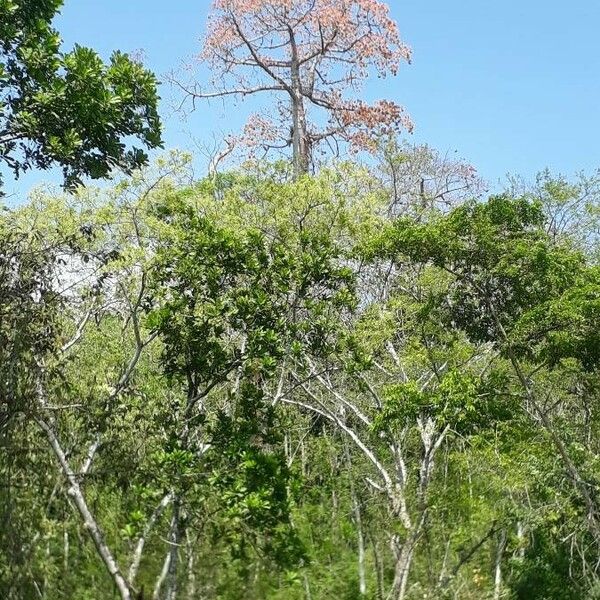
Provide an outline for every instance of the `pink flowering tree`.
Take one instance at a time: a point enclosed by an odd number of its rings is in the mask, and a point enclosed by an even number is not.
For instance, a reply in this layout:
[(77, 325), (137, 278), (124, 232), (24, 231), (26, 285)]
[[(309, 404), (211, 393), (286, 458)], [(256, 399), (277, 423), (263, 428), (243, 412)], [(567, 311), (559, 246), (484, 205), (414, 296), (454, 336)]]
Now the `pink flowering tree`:
[(376, 136), (411, 129), (411, 122), (401, 106), (385, 99), (370, 105), (355, 96), (368, 74), (395, 75), (403, 61), (410, 62), (410, 50), (401, 40), (396, 23), (390, 18), (388, 6), (379, 0), (214, 0), (200, 60), (211, 68), (214, 76), (210, 90), (197, 85), (182, 85), (191, 99), (235, 96), (243, 98), (253, 94), (268, 94), (274, 103), (267, 114), (253, 114), (237, 141), (255, 149), (292, 148), (295, 174), (308, 172), (314, 152), (325, 145), (337, 151), (340, 143), (348, 143), (353, 150), (373, 149)]

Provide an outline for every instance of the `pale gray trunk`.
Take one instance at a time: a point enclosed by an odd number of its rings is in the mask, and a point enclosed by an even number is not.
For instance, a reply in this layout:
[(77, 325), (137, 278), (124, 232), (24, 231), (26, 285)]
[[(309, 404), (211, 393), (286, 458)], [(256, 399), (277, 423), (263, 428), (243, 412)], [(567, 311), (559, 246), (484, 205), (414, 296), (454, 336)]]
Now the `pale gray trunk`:
[(153, 600), (160, 600), (162, 587), (166, 584), (166, 589), (164, 597), (165, 600), (175, 600), (177, 593), (177, 583), (178, 549), (180, 537), (180, 506), (179, 501), (176, 497), (173, 502), (173, 511), (170, 525), (168, 541), (169, 547), (164, 560), (161, 572), (156, 582), (153, 595)]
[(89, 508), (78, 480), (78, 475), (71, 469), (53, 428), (50, 424), (38, 417), (36, 421), (44, 432), (59, 463), (62, 471), (70, 486), (67, 492), (72, 499), (83, 521), (84, 527), (88, 532), (103, 562), (117, 589), (122, 600), (132, 600), (131, 590), (112, 553), (104, 540), (104, 536)]
[(176, 498), (173, 503), (173, 516), (170, 537), (170, 555), (169, 566), (167, 576), (167, 590), (165, 596), (165, 600), (176, 600), (178, 591), (178, 580), (177, 580), (179, 556), (179, 548), (181, 536), (181, 527), (180, 520), (181, 514), (180, 501)]
[(392, 547), (396, 556), (395, 572), (393, 584), (390, 592), (388, 595), (388, 600), (405, 600), (411, 566), (412, 562), (414, 549), (414, 542), (412, 538), (402, 543), (395, 537), (392, 541)]
[(293, 129), (292, 134), (293, 157), (294, 173), (297, 178), (309, 172), (309, 162), (310, 164), (309, 150), (307, 142), (307, 131), (306, 116), (302, 96), (298, 90), (292, 98)]
[(186, 592), (188, 600), (197, 600), (196, 589), (196, 580), (194, 571), (195, 567), (195, 561), (194, 548), (189, 534), (186, 531), (187, 549), (187, 590)]
[(377, 600), (384, 600), (384, 567), (383, 562), (381, 559), (379, 548), (379, 542), (373, 540), (372, 536), (370, 536), (371, 546), (373, 550), (373, 557), (375, 565), (376, 574), (377, 580)]
[(520, 560), (525, 560), (525, 532), (523, 524), (520, 520), (517, 524), (517, 531), (518, 547), (519, 545), (518, 552), (518, 556)]
[(147, 522), (143, 532), (136, 544), (128, 575), (130, 584), (133, 585), (137, 576), (143, 553), (143, 552), (147, 539), (155, 525), (172, 498), (170, 493), (165, 495)]
[(365, 564), (365, 542), (362, 524), (362, 517), (360, 503), (357, 495), (352, 472), (352, 463), (347, 441), (346, 440), (344, 445), (349, 474), (350, 476), (349, 480), (353, 514), (355, 524), (357, 531), (357, 543), (359, 586), (359, 594), (364, 597), (367, 593)]
[(294, 174), (297, 178), (309, 172), (310, 152), (308, 145), (306, 114), (303, 99), (299, 59), (297, 46), (293, 30), (290, 26), (289, 30), (291, 53), (291, 86), (292, 90), (291, 97), (292, 125), (292, 141)]
[(438, 579), (438, 588), (442, 586), (446, 578), (446, 574), (447, 564), (449, 556), (450, 550), (450, 539), (446, 542), (444, 555), (440, 572)]
[(499, 538), (495, 560), (494, 587), (494, 600), (500, 600), (502, 592), (502, 560), (505, 550), (507, 534), (505, 530), (502, 530)]
[(365, 562), (365, 544), (363, 532), (360, 505), (353, 489), (352, 492), (352, 497), (354, 517), (357, 529), (358, 559), (359, 589), (360, 596), (365, 596), (367, 592)]
[(307, 576), (305, 572), (303, 575), (303, 579), (305, 595), (306, 600), (312, 600), (312, 598), (309, 581)]
[(154, 590), (153, 595), (153, 600), (160, 600), (160, 592), (168, 574), (171, 557), (170, 551), (166, 554), (160, 574), (156, 581)]
[(69, 551), (70, 547), (69, 536), (67, 529), (63, 533), (63, 567), (65, 574), (69, 572)]

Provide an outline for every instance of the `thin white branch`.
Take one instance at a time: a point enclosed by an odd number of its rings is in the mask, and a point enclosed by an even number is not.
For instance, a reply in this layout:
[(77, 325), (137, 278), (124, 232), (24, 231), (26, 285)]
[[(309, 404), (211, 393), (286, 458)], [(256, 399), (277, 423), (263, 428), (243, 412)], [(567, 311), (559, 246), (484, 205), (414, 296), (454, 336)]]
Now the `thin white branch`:
[(129, 581), (133, 585), (137, 576), (142, 557), (143, 552), (147, 539), (154, 527), (156, 523), (168, 505), (171, 501), (173, 497), (171, 493), (167, 493), (162, 499), (148, 520), (141, 535), (136, 544), (128, 575)]
[(78, 480), (78, 475), (71, 468), (52, 426), (40, 417), (35, 417), (36, 422), (44, 432), (59, 463), (62, 471), (70, 486), (67, 493), (72, 499), (83, 521), (84, 527), (88, 532), (93, 541), (99, 555), (113, 580), (122, 600), (131, 600), (131, 590), (118, 565), (115, 558), (105, 541), (101, 529), (89, 508)]
[(98, 436), (92, 443), (89, 448), (84, 462), (82, 465), (80, 472), (80, 476), (86, 476), (89, 472), (91, 468), (94, 458), (98, 449), (100, 445), (100, 436)]
[(93, 313), (93, 308), (90, 308), (86, 313), (79, 323), (77, 327), (76, 331), (74, 335), (61, 349), (61, 353), (64, 354), (68, 352), (81, 338), (86, 327)]

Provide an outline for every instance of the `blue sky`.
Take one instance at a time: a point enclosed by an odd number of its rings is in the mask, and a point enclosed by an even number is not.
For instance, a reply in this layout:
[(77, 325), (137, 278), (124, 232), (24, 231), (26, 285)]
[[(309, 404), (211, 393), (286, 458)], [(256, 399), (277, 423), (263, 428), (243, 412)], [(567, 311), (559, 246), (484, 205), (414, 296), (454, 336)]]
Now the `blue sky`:
[[(367, 84), (369, 98), (386, 97), (405, 105), (416, 125), (413, 142), (426, 142), (444, 152), (454, 151), (473, 164), (484, 178), (494, 184), (509, 172), (531, 177), (544, 167), (567, 174), (600, 167), (600, 0), (509, 0), (490, 2), (483, 0), (391, 0), (388, 4), (414, 54), (413, 64), (404, 68), (396, 79), (382, 81), (375, 79)], [(143, 49), (149, 66), (160, 76), (177, 67), (199, 49), (210, 0), (67, 0), (56, 24), (68, 48), (75, 42), (93, 47), (106, 57), (115, 49), (130, 51)], [(186, 121), (172, 113), (169, 87), (162, 88), (166, 147), (191, 148), (190, 135), (204, 140), (216, 132), (232, 130), (242, 124), (247, 111), (243, 105), (213, 103), (202, 107)], [(31, 174), (17, 185), (9, 181), (7, 187), (22, 191), (50, 175)]]

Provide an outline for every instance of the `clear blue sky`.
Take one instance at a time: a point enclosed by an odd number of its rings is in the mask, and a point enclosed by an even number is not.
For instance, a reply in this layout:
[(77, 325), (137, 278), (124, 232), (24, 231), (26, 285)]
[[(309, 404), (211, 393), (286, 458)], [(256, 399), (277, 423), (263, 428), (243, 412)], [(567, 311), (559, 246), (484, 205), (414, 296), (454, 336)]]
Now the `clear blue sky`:
[[(368, 84), (368, 97), (388, 97), (406, 106), (416, 124), (413, 141), (426, 142), (444, 152), (453, 150), (476, 166), (483, 177), (494, 184), (508, 172), (531, 176), (546, 166), (566, 174), (600, 168), (600, 0), (512, 0), (496, 1), (474, 0), (389, 0), (390, 7), (405, 39), (414, 50), (414, 63), (404, 68), (397, 78), (383, 82), (376, 79)], [(148, 64), (159, 76), (173, 69), (199, 49), (210, 0), (67, 0), (56, 24), (68, 48), (75, 42), (93, 47), (106, 57), (114, 48), (129, 51), (144, 49)], [(166, 147), (190, 148), (190, 134), (200, 139), (210, 137), (211, 132), (231, 129), (241, 124), (246, 113), (245, 105), (223, 107), (218, 104), (201, 108), (186, 123), (170, 112), (169, 88), (162, 88)], [(36, 174), (28, 177), (18, 185), (21, 190), (44, 177)]]

